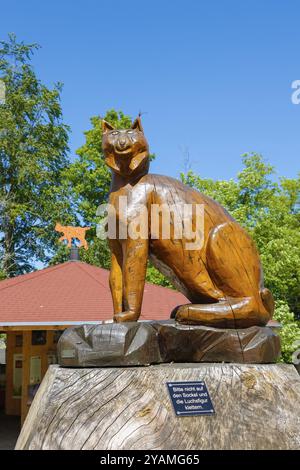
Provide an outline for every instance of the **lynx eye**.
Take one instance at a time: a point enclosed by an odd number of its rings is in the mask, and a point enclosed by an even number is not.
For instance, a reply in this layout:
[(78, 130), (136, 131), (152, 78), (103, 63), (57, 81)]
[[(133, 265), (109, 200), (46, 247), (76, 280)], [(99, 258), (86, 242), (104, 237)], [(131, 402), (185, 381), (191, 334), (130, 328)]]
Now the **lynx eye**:
[(135, 132), (133, 130), (129, 130), (128, 129), (127, 134), (132, 134)]
[(120, 133), (118, 131), (115, 131), (111, 132), (111, 135), (117, 135)]

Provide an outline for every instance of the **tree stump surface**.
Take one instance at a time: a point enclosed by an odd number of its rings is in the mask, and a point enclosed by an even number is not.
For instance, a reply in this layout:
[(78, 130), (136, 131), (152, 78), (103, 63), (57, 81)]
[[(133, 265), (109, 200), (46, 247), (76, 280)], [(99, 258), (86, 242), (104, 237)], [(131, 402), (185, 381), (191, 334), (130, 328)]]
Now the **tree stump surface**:
[[(281, 364), (257, 365), (235, 364), (202, 364), (173, 364), (144, 367), (75, 369), (50, 366), (33, 402), (16, 445), (16, 449), (66, 449), (141, 449), (146, 450), (181, 449), (300, 449), (300, 378), (293, 365)], [(204, 380), (215, 410), (215, 415), (184, 417), (176, 417), (167, 389), (167, 382), (195, 381)]]

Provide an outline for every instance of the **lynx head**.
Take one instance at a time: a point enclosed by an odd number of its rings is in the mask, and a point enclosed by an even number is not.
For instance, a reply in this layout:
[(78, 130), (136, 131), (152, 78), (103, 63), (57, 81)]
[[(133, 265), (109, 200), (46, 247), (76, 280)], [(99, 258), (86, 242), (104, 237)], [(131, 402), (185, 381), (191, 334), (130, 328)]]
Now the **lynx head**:
[(136, 175), (140, 173), (147, 173), (149, 165), (149, 153), (148, 144), (143, 131), (140, 118), (138, 117), (134, 122), (131, 128), (122, 130), (116, 129), (104, 120), (102, 120), (102, 128), (103, 132), (102, 141), (102, 147), (104, 154), (106, 164), (116, 173), (122, 176)]

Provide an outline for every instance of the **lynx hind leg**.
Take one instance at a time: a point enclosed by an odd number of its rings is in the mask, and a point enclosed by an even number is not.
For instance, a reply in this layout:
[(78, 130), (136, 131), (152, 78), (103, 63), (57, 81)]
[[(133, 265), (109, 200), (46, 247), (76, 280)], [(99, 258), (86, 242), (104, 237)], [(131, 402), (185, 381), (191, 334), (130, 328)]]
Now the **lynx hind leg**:
[(250, 236), (235, 222), (230, 222), (219, 226), (214, 229), (210, 237), (207, 256), (209, 265), (208, 270), (212, 279), (223, 292), (227, 296), (231, 298), (247, 298), (251, 299), (251, 304), (252, 314), (257, 315), (259, 321), (266, 323), (272, 316), (274, 309), (274, 301), (271, 292), (263, 286), (262, 268), (258, 252), (254, 243)]
[(267, 302), (263, 302), (262, 296), (265, 290), (260, 290), (261, 280), (261, 268), (258, 253), (251, 239), (243, 229), (236, 222), (228, 222), (214, 228), (209, 237), (207, 248), (207, 270), (216, 287), (223, 292), (223, 298), (216, 303), (206, 304), (196, 304), (184, 305), (178, 308), (176, 314), (176, 320), (183, 323), (199, 324), (224, 328), (244, 328), (255, 325), (265, 325), (273, 314), (266, 309)]
[(221, 301), (209, 304), (188, 304), (179, 306), (174, 309), (171, 314), (171, 318), (175, 318), (178, 323), (199, 325), (224, 328), (235, 328), (236, 326), (234, 315), (231, 307), (228, 301)]
[(207, 268), (212, 280), (218, 287), (223, 292), (231, 297), (258, 296), (261, 279), (261, 269), (260, 260), (255, 246), (252, 240), (246, 232), (235, 222), (227, 222), (214, 228), (210, 234), (207, 246)]
[(209, 327), (224, 328), (247, 328), (251, 326), (261, 326), (265, 325), (269, 318), (265, 321), (262, 316), (257, 313), (253, 299), (249, 298), (227, 298), (216, 303), (206, 304), (188, 304), (177, 307), (173, 310), (171, 316), (176, 318), (179, 323), (188, 324), (201, 325)]

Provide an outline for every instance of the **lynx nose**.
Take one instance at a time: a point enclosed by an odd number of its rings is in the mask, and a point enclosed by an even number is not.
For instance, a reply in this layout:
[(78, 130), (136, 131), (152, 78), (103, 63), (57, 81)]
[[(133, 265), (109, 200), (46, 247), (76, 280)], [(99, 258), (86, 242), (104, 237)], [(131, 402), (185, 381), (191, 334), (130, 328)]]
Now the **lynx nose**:
[(116, 148), (120, 150), (121, 151), (128, 150), (126, 149), (130, 147), (130, 143), (127, 137), (125, 136), (120, 136), (117, 142)]

